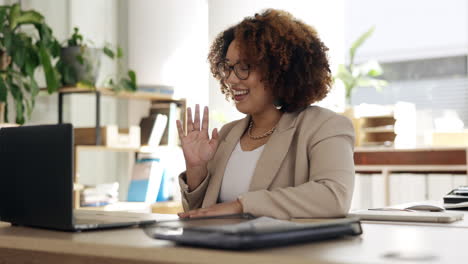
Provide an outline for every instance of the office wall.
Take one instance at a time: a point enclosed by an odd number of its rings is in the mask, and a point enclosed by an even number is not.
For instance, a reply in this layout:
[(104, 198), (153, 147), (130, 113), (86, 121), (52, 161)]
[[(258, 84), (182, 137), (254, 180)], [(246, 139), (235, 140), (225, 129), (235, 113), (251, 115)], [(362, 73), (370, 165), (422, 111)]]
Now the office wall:
[(208, 4), (206, 0), (194, 0), (190, 1), (180, 0), (167, 1), (163, 0), (148, 1), (144, 0), (132, 0), (128, 6), (128, 34), (129, 56), (129, 67), (135, 70), (138, 74), (139, 84), (151, 85), (158, 84), (175, 86), (175, 96), (187, 98), (189, 105), (197, 103), (207, 105), (207, 98), (208, 66), (206, 62), (208, 34)]
[(450, 56), (468, 53), (468, 2), (464, 0), (448, 0), (444, 1), (434, 0), (414, 0), (410, 1), (402, 0), (384, 1), (362, 0), (345, 0), (346, 12), (346, 48), (359, 36), (373, 25), (377, 27), (373, 35), (360, 50), (356, 59), (357, 63), (372, 58), (387, 62), (392, 61), (425, 58)]
[[(209, 43), (211, 43), (217, 35), (228, 27), (239, 22), (246, 16), (252, 16), (256, 13), (267, 8), (274, 8), (286, 10), (294, 15), (294, 16), (315, 27), (323, 41), (330, 49), (329, 54), (332, 70), (335, 70), (338, 64), (343, 62), (344, 42), (344, 0), (316, 1), (294, 0), (285, 1), (281, 0), (258, 0), (254, 1), (246, 0), (231, 1), (227, 0), (208, 0), (209, 10)], [(214, 78), (210, 76), (209, 85), (209, 106), (216, 114), (223, 115), (225, 120), (230, 121), (243, 117), (235, 108), (233, 104), (226, 101), (219, 89), (219, 84)], [(344, 104), (344, 94), (342, 89), (336, 88), (331, 94), (323, 103), (324, 106), (336, 109)], [(216, 127), (221, 126), (221, 123), (212, 119), (212, 124)]]

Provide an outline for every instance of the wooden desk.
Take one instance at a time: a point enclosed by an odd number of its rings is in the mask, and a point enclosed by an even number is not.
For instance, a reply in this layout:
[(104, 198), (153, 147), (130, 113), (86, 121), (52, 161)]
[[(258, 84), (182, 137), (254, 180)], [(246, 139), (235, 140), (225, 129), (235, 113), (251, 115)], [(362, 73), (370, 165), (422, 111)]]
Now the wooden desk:
[(363, 223), (363, 236), (298, 245), (286, 247), (242, 252), (201, 249), (177, 246), (170, 242), (152, 239), (146, 236), (142, 229), (135, 228), (77, 233), (70, 233), (22, 227), (13, 227), (6, 223), (0, 223), (0, 263), (131, 263), (266, 263), (404, 263), (409, 261), (396, 258), (387, 257), (398, 253), (405, 254), (416, 254), (430, 257), (432, 261), (439, 263), (458, 263), (462, 260), (468, 258), (468, 252), (464, 249), (468, 241), (468, 228), (445, 226), (423, 226), (388, 224), (379, 224)]
[(384, 178), (384, 189), (386, 206), (390, 204), (390, 177), (391, 173), (421, 173), (425, 174), (434, 173), (463, 174), (468, 175), (468, 148), (464, 147), (454, 148), (456, 147), (440, 147), (424, 148), (402, 149), (379, 147), (372, 148), (370, 147), (357, 147), (354, 154), (355, 168), (357, 173), (381, 173)]

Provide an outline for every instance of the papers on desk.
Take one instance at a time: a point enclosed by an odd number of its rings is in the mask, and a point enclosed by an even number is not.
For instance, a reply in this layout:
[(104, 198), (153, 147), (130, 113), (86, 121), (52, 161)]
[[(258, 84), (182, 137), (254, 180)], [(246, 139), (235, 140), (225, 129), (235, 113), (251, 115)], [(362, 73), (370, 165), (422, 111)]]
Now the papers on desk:
[(461, 202), (457, 203), (446, 203), (443, 205), (445, 209), (468, 209), (468, 202)]
[(347, 215), (353, 217), (357, 217), (362, 220), (383, 221), (394, 221), (417, 222), (447, 223), (449, 223), (463, 219), (464, 214), (456, 212), (439, 212), (417, 211), (403, 209), (391, 208), (382, 208), (382, 210), (363, 210), (353, 211)]

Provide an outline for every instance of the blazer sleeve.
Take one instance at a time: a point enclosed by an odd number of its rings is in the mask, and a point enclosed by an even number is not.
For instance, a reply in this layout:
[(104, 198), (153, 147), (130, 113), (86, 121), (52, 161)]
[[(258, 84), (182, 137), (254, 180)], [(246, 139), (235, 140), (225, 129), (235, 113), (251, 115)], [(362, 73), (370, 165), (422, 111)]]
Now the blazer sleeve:
[(186, 180), (186, 173), (184, 170), (179, 176), (179, 183), (181, 192), (182, 202), (183, 207), (185, 212), (194, 209), (201, 208), (202, 204), (208, 186), (210, 175), (208, 175), (196, 189), (190, 192), (189, 191), (188, 186)]
[(271, 190), (260, 190), (246, 193), (239, 197), (242, 204), (244, 212), (259, 216), (269, 216), (281, 219), (287, 219), (299, 217), (311, 218), (330, 217), (342, 217), (347, 213), (350, 207), (354, 184), (354, 131), (351, 121), (345, 117), (336, 115), (329, 119), (316, 131), (314, 136), (309, 138), (307, 148), (309, 156), (309, 181), (293, 187), (279, 188)]

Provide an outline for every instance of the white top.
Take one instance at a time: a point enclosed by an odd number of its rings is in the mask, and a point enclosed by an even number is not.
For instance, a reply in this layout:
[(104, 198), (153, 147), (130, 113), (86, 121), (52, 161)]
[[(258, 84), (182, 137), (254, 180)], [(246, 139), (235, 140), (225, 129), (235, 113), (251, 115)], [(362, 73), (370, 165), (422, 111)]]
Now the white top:
[(239, 141), (231, 155), (227, 164), (222, 183), (219, 198), (219, 202), (228, 202), (236, 200), (239, 195), (248, 192), (249, 186), (258, 160), (264, 148), (264, 145), (251, 151), (242, 151)]

